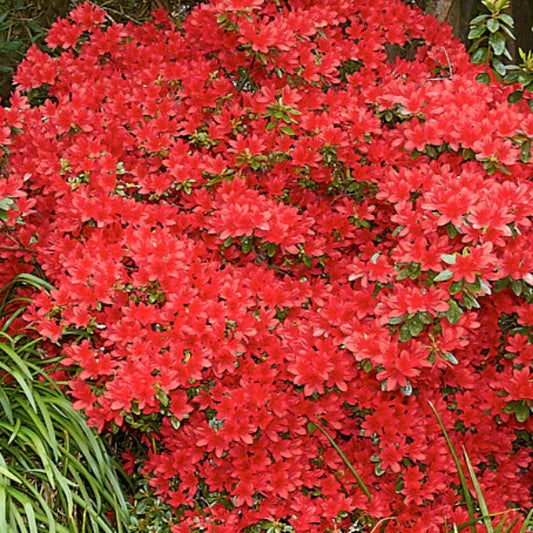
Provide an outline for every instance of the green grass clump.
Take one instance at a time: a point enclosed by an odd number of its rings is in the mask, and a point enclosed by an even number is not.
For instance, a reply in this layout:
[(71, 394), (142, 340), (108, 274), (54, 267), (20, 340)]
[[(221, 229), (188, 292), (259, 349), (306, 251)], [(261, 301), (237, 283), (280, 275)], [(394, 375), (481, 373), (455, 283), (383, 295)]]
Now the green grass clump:
[(0, 532), (104, 532), (113, 533), (125, 531), (129, 524), (128, 504), (122, 486), (124, 479), (118, 466), (109, 453), (102, 438), (92, 429), (88, 427), (82, 414), (74, 410), (69, 399), (57, 384), (51, 380), (45, 370), (54, 360), (43, 358), (40, 338), (34, 338), (27, 332), (8, 335), (12, 322), (23, 312), (26, 299), (18, 297), (16, 287), (33, 285), (49, 288), (46, 283), (31, 275), (23, 274), (2, 289), (4, 297), (0, 305), (0, 431)]

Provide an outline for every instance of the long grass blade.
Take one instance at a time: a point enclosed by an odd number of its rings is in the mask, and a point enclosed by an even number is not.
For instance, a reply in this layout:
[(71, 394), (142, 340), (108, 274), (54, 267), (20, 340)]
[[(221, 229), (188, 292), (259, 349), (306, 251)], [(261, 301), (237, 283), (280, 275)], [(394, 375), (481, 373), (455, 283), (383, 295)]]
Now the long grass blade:
[[(34, 397), (35, 401), (39, 408), (39, 422), (42, 421), (38, 426), (43, 436), (47, 437), (47, 444), (52, 450), (55, 459), (57, 460), (58, 456), (58, 446), (56, 434), (49, 411), (45, 402), (40, 394), (36, 394)], [(34, 420), (38, 417), (29, 412), (30, 415)]]
[(6, 515), (7, 507), (7, 500), (6, 483), (0, 477), (0, 531), (8, 531), (7, 527), (7, 513)]
[(0, 362), (0, 368), (10, 374), (13, 379), (17, 382), (21, 389), (24, 393), (32, 409), (36, 412), (37, 408), (32, 393), (31, 388), (28, 384), (28, 382), (21, 373), (17, 370), (15, 370)]
[(4, 331), (8, 331), (12, 323), (24, 312), (24, 308), (20, 308), (10, 314), (9, 318), (2, 324), (2, 328)]
[(23, 504), (23, 507), (26, 515), (30, 533), (38, 533), (37, 524), (34, 509), (33, 502), (30, 500)]
[(37, 289), (45, 288), (48, 292), (54, 290), (54, 286), (49, 283), (41, 278), (29, 273), (21, 273), (16, 275), (13, 279), (2, 288), (1, 287), (0, 292), (20, 283), (24, 284), (29, 285)]
[(528, 513), (521, 528), (519, 533), (526, 533), (531, 525), (532, 527), (533, 525), (533, 507)]
[(2, 383), (0, 381), (0, 407), (3, 411), (3, 414), (10, 424), (15, 424), (15, 419), (14, 419), (10, 400), (4, 388)]
[(341, 458), (356, 480), (358, 485), (370, 501), (372, 497), (369, 490), (351, 463), (334, 440), (325, 429), (325, 428), (316, 422), (313, 422), (316, 426), (325, 436)]
[(428, 401), (429, 405), (436, 417), (454, 462), (457, 469), (464, 498), (470, 522), (471, 533), (476, 533), (476, 529), (475, 524), (477, 520), (474, 512), (474, 508), (472, 499), (461, 464), (452, 443), (441, 418), (432, 402)]
[(463, 453), (469, 474), (473, 484), (477, 497), (480, 509), (483, 516), (482, 518), (486, 529), (487, 533), (494, 533), (494, 531), (487, 506), (480, 486), (476, 475), (470, 460), (463, 445)]
[(8, 444), (12, 443), (16, 437), (22, 425), (22, 422), (20, 418), (17, 418), (15, 422), (14, 420), (13, 427), (13, 428), (8, 440)]
[[(503, 511), (496, 513), (490, 513), (487, 515), (482, 515), (475, 518), (474, 524), (486, 518), (494, 518), (498, 516), (505, 515), (498, 525), (494, 531), (494, 533), (501, 533), (502, 529), (509, 517), (508, 518), (509, 513), (513, 512), (518, 510), (516, 509), (511, 509)], [(460, 531), (473, 524), (469, 521), (455, 527)], [(513, 526), (518, 520), (518, 518), (513, 521)], [(509, 528), (506, 528), (504, 533), (508, 533)]]
[(510, 533), (514, 527), (518, 522), (519, 518), (518, 517), (511, 521), (511, 523), (507, 526), (505, 530), (501, 529), (500, 528), (500, 524), (503, 529), (503, 527), (507, 521), (507, 517), (502, 520), (498, 526), (495, 531), (495, 533), (499, 533), (503, 530), (503, 533)]
[(9, 469), (4, 466), (0, 466), (0, 475), (5, 477), (17, 483), (21, 483), (21, 480), (11, 472), (10, 471)]

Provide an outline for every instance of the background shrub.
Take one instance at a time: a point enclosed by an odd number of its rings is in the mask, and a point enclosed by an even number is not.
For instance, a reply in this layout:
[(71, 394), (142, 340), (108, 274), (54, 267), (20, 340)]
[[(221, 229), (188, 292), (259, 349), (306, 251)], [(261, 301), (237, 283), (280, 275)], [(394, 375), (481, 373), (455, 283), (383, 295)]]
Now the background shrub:
[[(79, 4), (80, 0), (0, 0), (0, 98), (5, 106), (12, 87), (12, 78), (14, 71), (30, 45), (36, 43), (42, 44), (44, 38), (51, 25), (57, 18), (66, 16), (68, 12)], [(94, 0), (94, 4), (104, 7), (110, 19), (119, 22), (131, 21), (141, 23), (148, 19), (151, 13), (158, 8), (163, 8), (176, 20), (182, 20), (186, 14), (199, 0)]]

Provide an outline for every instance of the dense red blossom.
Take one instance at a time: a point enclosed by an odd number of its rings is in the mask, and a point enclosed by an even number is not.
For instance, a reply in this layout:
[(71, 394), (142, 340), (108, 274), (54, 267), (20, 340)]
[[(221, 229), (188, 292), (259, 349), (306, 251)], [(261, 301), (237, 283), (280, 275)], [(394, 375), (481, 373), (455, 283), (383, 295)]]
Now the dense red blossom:
[[(106, 23), (103, 11), (84, 3), (52, 28), (47, 45), (58, 48), (52, 57), (32, 47), (15, 77), (18, 84), (11, 108), (0, 113), (0, 142), (9, 154), (7, 174), (0, 184), (0, 199), (7, 199), (7, 230), (1, 237), (2, 279), (38, 263), (57, 290), (37, 296), (25, 318), (54, 343), (59, 338), (75, 407), (84, 410), (95, 427), (136, 434), (147, 447), (141, 457), (123, 456), (129, 471), (138, 466), (155, 493), (173, 509), (172, 531), (236, 531), (266, 521), (288, 523), (298, 532), (335, 531), (356, 524), (369, 527), (386, 517), (386, 531), (435, 531), (469, 520), (459, 504), (458, 476), (428, 401), (436, 406), (458, 450), (464, 445), (478, 474), (491, 513), (530, 506), (531, 469), (523, 431), (531, 430), (531, 368), (533, 205), (532, 168), (525, 146), (533, 137), (533, 119), (528, 107), (507, 104), (508, 88), (477, 83), (478, 70), (449, 29), (398, 0), (290, 0), (215, 0), (197, 7), (178, 30), (159, 11), (153, 22), (141, 25)], [(369, 502), (317, 424), (328, 430), (370, 489)], [(149, 420), (150, 436), (139, 430)]]

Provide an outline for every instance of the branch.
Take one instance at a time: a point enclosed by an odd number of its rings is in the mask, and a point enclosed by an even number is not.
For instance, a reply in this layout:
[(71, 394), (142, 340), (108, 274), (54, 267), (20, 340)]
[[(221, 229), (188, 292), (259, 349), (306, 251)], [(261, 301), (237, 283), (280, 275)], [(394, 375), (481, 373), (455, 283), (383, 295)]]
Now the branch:
[(454, 0), (444, 0), (440, 7), (441, 7), (441, 9), (437, 14), (437, 19), (441, 22), (445, 22), (447, 19), (450, 11), (453, 4)]
[(442, 23), (446, 21), (449, 13), (454, 2), (454, 0), (429, 0), (427, 7), (426, 12), (431, 14), (435, 16), (438, 21)]
[(21, 251), (34, 254), (36, 253), (35, 250), (20, 246), (12, 246), (0, 245), (0, 250), (15, 251)]

